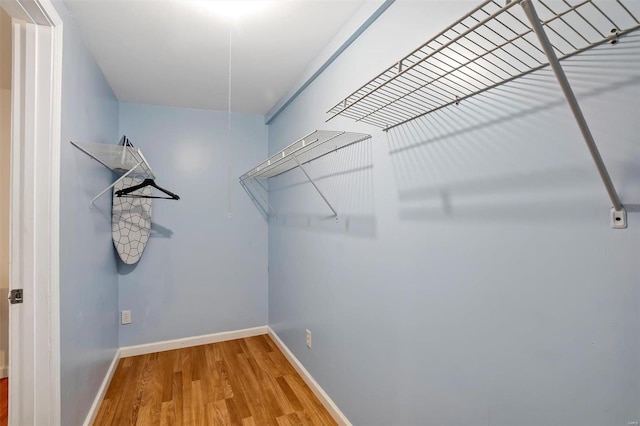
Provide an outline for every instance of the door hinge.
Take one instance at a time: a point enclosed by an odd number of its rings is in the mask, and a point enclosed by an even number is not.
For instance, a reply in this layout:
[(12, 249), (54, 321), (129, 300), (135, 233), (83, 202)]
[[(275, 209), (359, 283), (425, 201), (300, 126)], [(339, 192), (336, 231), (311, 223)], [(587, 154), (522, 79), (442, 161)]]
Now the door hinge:
[(8, 298), (11, 304), (16, 304), (23, 303), (23, 289), (13, 289), (12, 291), (11, 289)]

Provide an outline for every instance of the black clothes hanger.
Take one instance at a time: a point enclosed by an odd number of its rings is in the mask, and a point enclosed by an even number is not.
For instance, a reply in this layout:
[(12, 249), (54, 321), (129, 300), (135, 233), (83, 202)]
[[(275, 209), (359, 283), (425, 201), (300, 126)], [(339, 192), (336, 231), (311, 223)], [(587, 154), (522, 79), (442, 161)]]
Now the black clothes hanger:
[[(143, 180), (143, 182), (134, 186), (116, 191), (115, 194), (118, 197), (126, 196), (136, 198), (145, 198), (168, 199), (178, 200), (181, 198), (179, 196), (157, 185), (153, 179), (148, 178)], [(168, 197), (153, 196), (149, 195), (137, 194), (130, 194), (137, 190), (147, 186), (151, 186), (155, 188), (168, 195)]]

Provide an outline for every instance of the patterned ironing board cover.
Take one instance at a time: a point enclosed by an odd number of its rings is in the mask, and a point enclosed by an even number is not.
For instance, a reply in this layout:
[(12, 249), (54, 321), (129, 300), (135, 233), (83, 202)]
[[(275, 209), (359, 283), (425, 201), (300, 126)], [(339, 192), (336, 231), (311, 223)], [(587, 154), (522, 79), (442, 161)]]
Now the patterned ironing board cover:
[[(112, 231), (114, 244), (121, 259), (125, 264), (134, 264), (138, 262), (141, 257), (149, 238), (151, 226), (152, 199), (148, 198), (120, 197), (115, 196), (116, 191), (136, 185), (142, 182), (143, 178), (129, 177), (125, 177), (122, 181), (118, 182), (113, 188), (114, 192), (112, 211)], [(152, 191), (151, 187), (143, 187), (132, 194), (138, 194), (151, 195)]]

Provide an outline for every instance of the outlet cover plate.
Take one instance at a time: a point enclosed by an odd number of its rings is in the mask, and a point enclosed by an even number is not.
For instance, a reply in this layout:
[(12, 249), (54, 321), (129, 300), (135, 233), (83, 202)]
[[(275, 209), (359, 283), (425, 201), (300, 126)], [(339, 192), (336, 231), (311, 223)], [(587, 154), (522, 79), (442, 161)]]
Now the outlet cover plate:
[(121, 323), (124, 325), (129, 324), (132, 322), (131, 311), (129, 310), (125, 310), (121, 312)]

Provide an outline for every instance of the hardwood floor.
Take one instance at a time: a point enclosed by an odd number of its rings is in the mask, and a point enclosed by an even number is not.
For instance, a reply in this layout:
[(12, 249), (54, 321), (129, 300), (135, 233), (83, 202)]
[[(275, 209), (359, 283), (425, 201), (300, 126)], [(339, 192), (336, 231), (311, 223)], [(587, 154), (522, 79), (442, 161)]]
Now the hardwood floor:
[(94, 425), (239, 425), (243, 426), (336, 425), (333, 419), (286, 359), (268, 335), (253, 337), (121, 359), (118, 365), (99, 411)]
[(0, 379), (0, 426), (6, 426), (8, 423), (8, 389), (9, 383), (8, 378)]

